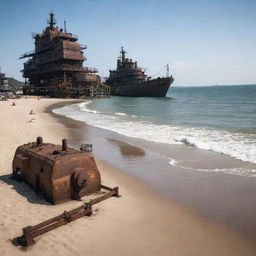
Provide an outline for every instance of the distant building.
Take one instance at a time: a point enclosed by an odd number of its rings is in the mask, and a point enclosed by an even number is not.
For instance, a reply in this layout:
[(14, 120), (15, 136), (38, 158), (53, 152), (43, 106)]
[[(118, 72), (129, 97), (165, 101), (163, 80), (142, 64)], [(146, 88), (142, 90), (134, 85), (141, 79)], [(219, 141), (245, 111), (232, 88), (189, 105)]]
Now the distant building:
[(0, 92), (10, 91), (8, 80), (5, 76), (5, 75), (6, 74), (1, 72), (1, 67), (0, 70)]
[(49, 26), (47, 26), (43, 32), (39, 34), (33, 33), (33, 37), (35, 41), (35, 50), (24, 54), (19, 58), (29, 58), (27, 62), (24, 63), (23, 76), (25, 80), (24, 94), (35, 95), (39, 95), (64, 98), (68, 97), (72, 98), (89, 97), (96, 97), (107, 96), (110, 94), (109, 87), (100, 82), (100, 77), (95, 73), (99, 72), (95, 69), (91, 69), (83, 66), (83, 63), (86, 59), (83, 54), (83, 50), (87, 48), (86, 45), (79, 44), (77, 36), (67, 32), (66, 28), (60, 29), (55, 25), (56, 23), (55, 18), (53, 13), (50, 13), (50, 18), (48, 22)]

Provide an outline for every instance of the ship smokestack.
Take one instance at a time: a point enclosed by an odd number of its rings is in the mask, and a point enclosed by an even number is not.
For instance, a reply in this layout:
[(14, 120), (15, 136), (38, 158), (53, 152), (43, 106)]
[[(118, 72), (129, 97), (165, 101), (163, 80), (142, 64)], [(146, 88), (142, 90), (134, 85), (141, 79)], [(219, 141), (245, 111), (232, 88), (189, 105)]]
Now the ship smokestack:
[(36, 144), (37, 146), (41, 146), (43, 143), (43, 138), (39, 136), (38, 138), (37, 136)]
[(122, 63), (126, 62), (125, 61), (125, 53), (127, 52), (125, 52), (123, 47), (121, 47), (121, 55)]
[(64, 139), (62, 141), (62, 151), (67, 151), (68, 146), (67, 145), (67, 141), (68, 140)]

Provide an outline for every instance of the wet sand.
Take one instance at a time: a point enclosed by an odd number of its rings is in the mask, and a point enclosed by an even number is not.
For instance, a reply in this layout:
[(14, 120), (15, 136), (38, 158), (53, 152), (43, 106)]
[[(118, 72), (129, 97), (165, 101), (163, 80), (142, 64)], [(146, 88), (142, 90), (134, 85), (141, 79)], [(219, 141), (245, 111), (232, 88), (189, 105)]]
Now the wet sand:
[[(21, 228), (34, 224), (80, 205), (82, 202), (72, 201), (56, 206), (51, 205), (42, 198), (38, 197), (30, 188), (23, 183), (17, 183), (9, 179), (13, 154), (17, 146), (33, 140), (40, 134), (47, 142), (60, 143), (62, 138), (67, 138), (70, 144), (77, 147), (83, 142), (96, 142), (93, 147), (95, 156), (104, 155), (108, 159), (114, 160), (112, 165), (123, 164), (123, 169), (119, 170), (110, 166), (107, 161), (97, 160), (104, 184), (111, 186), (119, 185), (122, 197), (109, 199), (96, 206), (92, 217), (84, 217), (69, 224), (52, 231), (36, 239), (37, 243), (32, 247), (26, 250), (25, 255), (140, 255), (256, 255), (256, 246), (253, 241), (227, 226), (200, 215), (197, 211), (181, 205), (177, 201), (160, 197), (150, 186), (142, 182), (143, 178), (133, 172), (133, 168), (137, 166), (137, 173), (144, 164), (142, 160), (147, 158), (150, 153), (146, 147), (138, 146), (134, 147), (131, 142), (121, 140), (116, 134), (112, 137), (106, 136), (103, 130), (90, 127), (63, 117), (56, 119), (56, 115), (49, 115), (49, 106), (62, 100), (44, 99), (38, 101), (34, 99), (15, 100), (17, 106), (11, 107), (9, 102), (0, 102), (0, 110), (2, 123), (0, 125), (0, 191), (1, 195), (0, 204), (0, 255), (24, 255), (24, 250), (13, 246), (9, 240), (21, 234)], [(163, 167), (156, 161), (147, 171), (144, 166), (143, 172), (148, 171), (146, 176), (150, 177), (155, 166), (159, 169)], [(31, 108), (36, 112), (35, 119), (30, 122), (31, 116), (28, 114)], [(122, 162), (117, 156), (116, 151), (123, 157)], [(159, 183), (156, 178), (153, 183)], [(127, 163), (123, 159), (128, 159)]]

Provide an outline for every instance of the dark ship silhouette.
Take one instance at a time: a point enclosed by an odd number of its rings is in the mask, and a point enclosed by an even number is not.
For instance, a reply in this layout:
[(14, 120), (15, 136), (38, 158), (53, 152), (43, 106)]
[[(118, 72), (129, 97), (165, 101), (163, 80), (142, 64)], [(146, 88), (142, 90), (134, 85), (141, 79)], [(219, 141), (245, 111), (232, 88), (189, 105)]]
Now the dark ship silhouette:
[(8, 90), (10, 89), (9, 86), (8, 80), (5, 76), (5, 73), (2, 73), (1, 70), (1, 66), (0, 68), (0, 92), (10, 91)]
[(152, 79), (146, 75), (145, 76), (145, 71), (137, 66), (137, 61), (133, 62), (132, 59), (125, 58), (125, 52), (122, 46), (121, 51), (121, 56), (117, 60), (117, 66), (116, 70), (109, 70), (110, 74), (108, 78), (105, 83), (111, 87), (111, 95), (121, 96), (136, 97), (165, 97), (168, 90), (174, 80), (172, 76), (169, 76), (169, 67), (167, 64), (167, 77)]
[(25, 79), (25, 86), (23, 90), (24, 94), (29, 95), (38, 95), (54, 97), (67, 98), (105, 97), (109, 95), (109, 87), (100, 82), (100, 77), (96, 74), (98, 69), (91, 69), (83, 66), (83, 62), (87, 59), (83, 54), (83, 50), (88, 46), (77, 43), (78, 37), (66, 31), (66, 23), (64, 30), (55, 26), (56, 23), (54, 13), (50, 12), (49, 24), (42, 33), (34, 33), (32, 34), (35, 41), (35, 50), (24, 54), (19, 58), (29, 58), (27, 62), (24, 63), (23, 76)]

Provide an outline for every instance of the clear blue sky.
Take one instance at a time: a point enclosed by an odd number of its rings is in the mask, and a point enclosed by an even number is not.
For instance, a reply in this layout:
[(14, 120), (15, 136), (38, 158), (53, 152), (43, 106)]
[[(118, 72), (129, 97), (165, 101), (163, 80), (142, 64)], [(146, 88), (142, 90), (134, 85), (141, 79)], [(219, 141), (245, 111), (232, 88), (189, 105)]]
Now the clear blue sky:
[(213, 1), (189, 0), (73, 0), (0, 0), (0, 64), (3, 72), (18, 79), (23, 79), (20, 71), (23, 67), (24, 60), (17, 60), (21, 54), (34, 49), (31, 32), (41, 32), (45, 28), (48, 15), (51, 10), (55, 12), (58, 27), (62, 27), (66, 18), (68, 31), (79, 36), (79, 42), (89, 45), (85, 53), (88, 60), (83, 64), (89, 67), (97, 67), (101, 74), (108, 75), (108, 70), (115, 68), (117, 58), (121, 46), (124, 46), (128, 53), (128, 57), (138, 61), (139, 66), (146, 68), (149, 75), (165, 75), (164, 67), (168, 62), (171, 68), (171, 72), (175, 79), (174, 85), (248, 84), (252, 83), (256, 84), (256, 0), (219, 0)]

